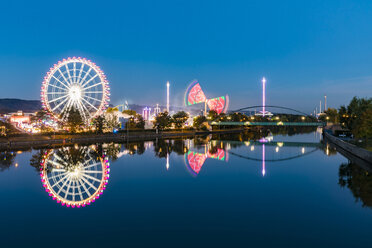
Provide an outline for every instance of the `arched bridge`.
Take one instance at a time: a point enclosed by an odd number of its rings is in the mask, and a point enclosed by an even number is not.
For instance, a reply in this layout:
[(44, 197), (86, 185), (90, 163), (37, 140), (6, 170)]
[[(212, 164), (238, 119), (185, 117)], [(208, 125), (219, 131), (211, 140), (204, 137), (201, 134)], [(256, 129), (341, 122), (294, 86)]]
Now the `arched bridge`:
[[(326, 123), (314, 121), (312, 122), (307, 121), (293, 122), (284, 122), (279, 120), (275, 120), (273, 121), (266, 122), (246, 121), (235, 122), (231, 121), (213, 121), (212, 120), (211, 125), (216, 126), (311, 126), (313, 127), (324, 126), (327, 124)], [(264, 106), (267, 108), (273, 108), (292, 111), (296, 113), (298, 115), (314, 118), (314, 117), (301, 111), (291, 108), (281, 106), (269, 105)], [(255, 109), (265, 107), (262, 105), (257, 105), (255, 106), (251, 106), (238, 109), (233, 111), (229, 111), (229, 113), (233, 113), (249, 111), (247, 110), (251, 109)]]
[(279, 109), (292, 111), (298, 114), (310, 117), (312, 116), (304, 112), (291, 108), (281, 106), (271, 105), (264, 105), (266, 106), (261, 105), (257, 105), (255, 106), (250, 106), (242, 108), (236, 110), (230, 111), (228, 111), (232, 113), (239, 112), (244, 112), (245, 110), (261, 108), (265, 107), (266, 108), (274, 108)]

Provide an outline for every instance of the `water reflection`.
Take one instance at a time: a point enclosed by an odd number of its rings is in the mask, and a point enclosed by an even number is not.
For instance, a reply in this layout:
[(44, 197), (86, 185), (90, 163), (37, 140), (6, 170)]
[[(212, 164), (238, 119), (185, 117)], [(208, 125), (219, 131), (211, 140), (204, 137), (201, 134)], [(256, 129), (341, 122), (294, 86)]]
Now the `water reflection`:
[[(309, 155), (319, 150), (327, 156), (333, 156), (340, 153), (351, 161), (339, 167), (339, 185), (350, 189), (356, 199), (362, 202), (364, 206), (372, 207), (372, 184), (369, 166), (363, 166), (362, 162), (329, 144), (325, 141), (320, 142), (316, 139), (307, 142), (297, 139), (291, 139), (287, 140), (280, 136), (273, 136), (270, 132), (254, 133), (247, 132), (245, 133), (210, 135), (203, 137), (199, 136), (192, 139), (162, 139), (151, 141), (144, 141), (130, 142), (121, 144), (115, 143), (96, 144), (88, 146), (78, 146), (64, 147), (57, 149), (41, 149), (32, 155), (29, 163), (40, 174), (42, 183), (48, 195), (61, 204), (70, 207), (82, 207), (93, 203), (104, 192), (109, 176), (109, 161), (115, 161), (124, 156), (141, 155), (148, 151), (154, 156), (164, 160), (163, 164), (167, 170), (171, 167), (170, 160), (172, 154), (182, 156), (187, 170), (193, 177), (199, 176), (204, 167), (207, 160), (214, 161), (228, 162), (229, 157), (234, 157), (238, 163), (243, 164), (245, 159), (251, 161), (249, 165), (261, 166), (259, 173), (266, 177), (270, 171), (270, 165), (275, 162), (280, 165), (289, 160), (296, 159)], [(17, 164), (16, 156), (21, 152), (11, 151), (1, 151), (0, 156), (0, 171), (4, 171)]]
[(14, 160), (16, 156), (16, 153), (12, 151), (4, 151), (0, 153), (0, 172), (2, 172), (9, 168), (14, 164)]
[(357, 202), (362, 202), (362, 206), (372, 208), (372, 178), (371, 169), (364, 169), (358, 165), (350, 161), (351, 162), (341, 164), (339, 170), (339, 184), (342, 188), (347, 187), (351, 191)]
[(193, 151), (188, 151), (185, 155), (184, 160), (185, 158), (185, 164), (187, 169), (190, 173), (191, 175), (196, 176), (198, 175), (207, 158), (218, 159), (216, 160), (224, 161), (228, 162), (228, 153), (223, 148), (219, 148), (212, 145), (212, 142), (208, 144), (210, 149), (209, 150), (207, 145), (204, 145), (204, 153)]
[(68, 207), (84, 207), (92, 203), (99, 198), (105, 189), (109, 178), (109, 164), (106, 156), (97, 154), (95, 146), (77, 146), (73, 147), (65, 147), (55, 150), (47, 150), (42, 156), (40, 172), (41, 180), (46, 192), (55, 200), (59, 203)]

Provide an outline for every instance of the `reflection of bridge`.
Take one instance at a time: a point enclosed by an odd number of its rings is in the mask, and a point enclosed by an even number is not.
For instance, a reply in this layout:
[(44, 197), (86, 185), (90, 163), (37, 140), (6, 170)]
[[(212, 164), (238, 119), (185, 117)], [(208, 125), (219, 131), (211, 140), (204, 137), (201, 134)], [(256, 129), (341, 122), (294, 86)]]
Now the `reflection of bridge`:
[[(207, 158), (215, 158), (223, 161), (227, 161), (228, 154), (241, 158), (249, 160), (261, 162), (262, 164), (262, 174), (265, 175), (266, 171), (265, 167), (267, 162), (275, 162), (286, 161), (299, 158), (313, 153), (318, 150), (323, 148), (324, 145), (322, 143), (310, 142), (292, 142), (270, 141), (264, 138), (259, 141), (243, 141), (213, 140), (208, 144), (213, 144), (214, 147), (217, 147), (217, 153), (214, 155), (209, 154), (206, 144), (204, 147), (205, 151), (202, 153), (189, 151), (185, 156), (185, 162), (187, 170), (194, 176), (198, 175), (204, 163)], [(297, 151), (295, 155), (292, 155), (284, 158), (268, 159), (266, 153), (266, 147), (275, 147), (275, 154), (279, 154), (279, 149), (282, 149), (284, 147), (297, 147), (302, 149)], [(262, 146), (262, 157), (258, 158), (243, 154), (240, 154), (236, 152), (233, 152), (228, 148), (232, 145), (243, 145), (246, 147), (250, 147), (250, 151), (254, 151), (255, 147)]]
[(243, 122), (219, 122), (213, 121), (215, 122), (211, 122), (211, 125), (218, 126), (308, 126), (312, 127), (325, 126), (325, 123), (319, 122), (280, 122), (282, 121), (276, 122), (249, 122), (251, 121)]
[[(324, 145), (322, 143), (308, 142), (292, 142), (270, 141), (266, 139), (263, 139), (259, 141), (247, 141), (243, 142), (237, 141), (221, 141), (221, 145), (225, 142), (231, 145), (239, 145), (243, 144), (247, 147), (250, 147), (250, 150), (253, 151), (255, 146), (262, 146), (262, 155), (259, 159), (248, 155), (243, 155), (235, 152), (229, 151), (229, 154), (241, 158), (249, 160), (261, 162), (262, 164), (262, 175), (264, 176), (266, 173), (266, 162), (275, 162), (286, 161), (299, 158), (313, 153), (318, 150), (323, 148)], [(268, 159), (266, 155), (266, 147), (268, 146), (276, 147), (275, 154), (279, 152), (279, 148), (286, 147), (297, 147), (302, 149), (294, 155), (283, 158)], [(309, 150), (304, 148), (311, 148)]]
[(266, 159), (264, 158), (260, 159), (247, 156), (238, 154), (230, 151), (229, 153), (232, 155), (249, 160), (258, 161), (275, 162), (285, 161), (294, 159), (299, 158), (306, 155), (310, 154), (318, 150), (318, 148), (315, 148), (311, 150), (298, 155), (292, 156), (286, 158), (276, 159)]
[[(289, 142), (283, 141), (285, 142), (279, 141), (271, 141), (269, 142), (264, 142), (265, 143), (264, 144), (268, 146), (288, 147), (311, 147), (322, 148), (324, 145), (322, 143), (310, 142)], [(222, 142), (226, 142), (230, 144), (245, 144), (246, 146), (253, 145), (262, 145), (264, 143), (262, 142), (260, 141), (248, 141), (244, 142), (236, 141), (220, 141)]]

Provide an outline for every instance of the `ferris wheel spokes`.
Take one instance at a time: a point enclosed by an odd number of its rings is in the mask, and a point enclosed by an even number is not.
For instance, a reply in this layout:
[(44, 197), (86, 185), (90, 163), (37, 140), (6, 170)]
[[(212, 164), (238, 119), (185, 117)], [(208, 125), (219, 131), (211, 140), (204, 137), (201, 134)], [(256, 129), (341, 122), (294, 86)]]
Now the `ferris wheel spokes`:
[(99, 114), (108, 106), (109, 96), (109, 89), (107, 80), (100, 68), (90, 61), (82, 58), (77, 58), (73, 57), (58, 63), (48, 72), (43, 83), (42, 92), (42, 101), (44, 108), (48, 111), (57, 119), (61, 121), (66, 121), (70, 111), (74, 108), (79, 112), (84, 122), (87, 123), (90, 119)]

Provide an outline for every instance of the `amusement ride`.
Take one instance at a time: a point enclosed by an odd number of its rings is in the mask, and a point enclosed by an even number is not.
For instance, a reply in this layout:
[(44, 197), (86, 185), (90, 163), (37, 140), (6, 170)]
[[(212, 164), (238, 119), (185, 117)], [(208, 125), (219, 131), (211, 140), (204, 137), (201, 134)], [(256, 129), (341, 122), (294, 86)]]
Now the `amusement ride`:
[(105, 75), (101, 69), (94, 63), (84, 58), (76, 57), (64, 59), (53, 66), (46, 75), (42, 84), (41, 93), (41, 99), (43, 108), (53, 116), (57, 121), (66, 121), (70, 112), (74, 108), (79, 112), (84, 122), (88, 122), (93, 118), (102, 113), (108, 106), (110, 95), (109, 90), (109, 85)]

